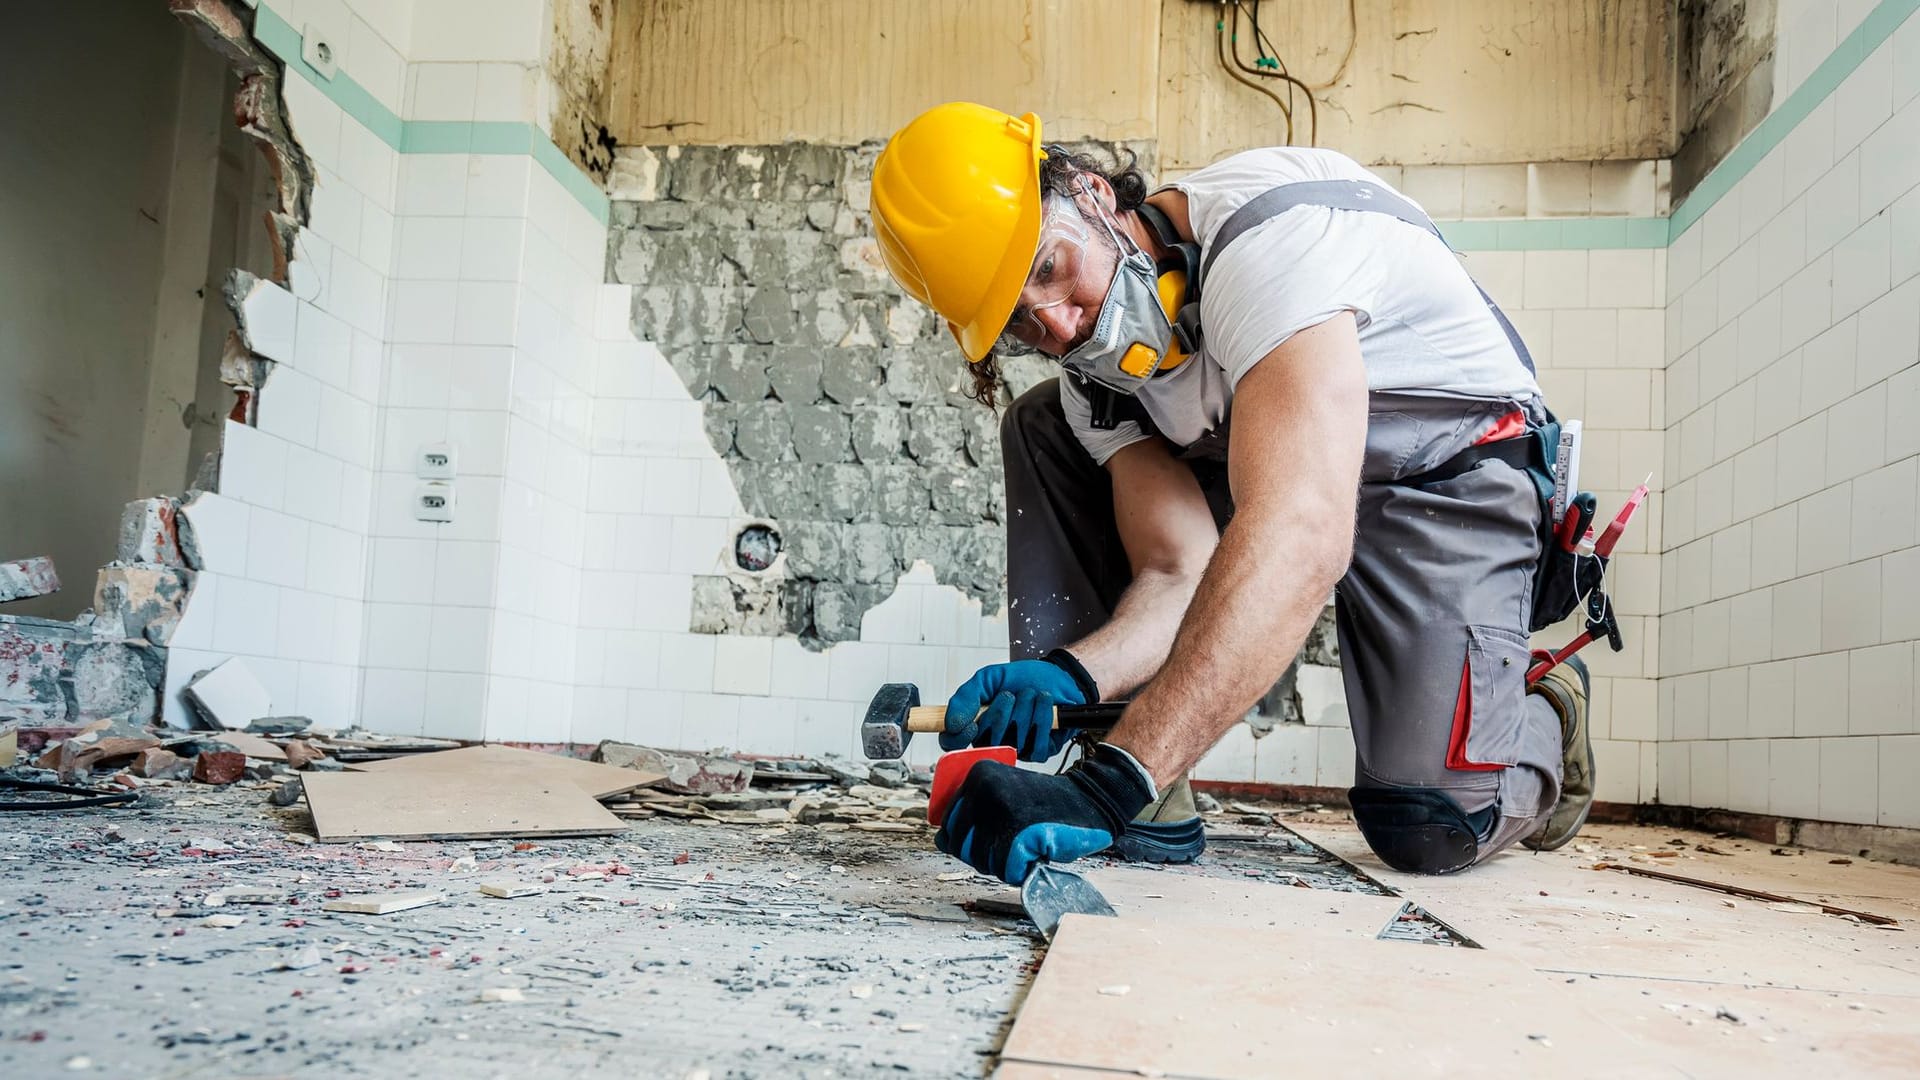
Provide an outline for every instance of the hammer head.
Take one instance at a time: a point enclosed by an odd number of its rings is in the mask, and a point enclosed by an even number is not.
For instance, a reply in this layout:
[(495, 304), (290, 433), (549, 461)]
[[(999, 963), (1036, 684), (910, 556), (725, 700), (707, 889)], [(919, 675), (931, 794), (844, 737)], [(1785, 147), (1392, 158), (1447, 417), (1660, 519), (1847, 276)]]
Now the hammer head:
[(909, 711), (920, 704), (920, 695), (916, 685), (908, 683), (890, 683), (882, 686), (871, 701), (862, 722), (861, 730), (863, 749), (869, 759), (897, 759), (903, 756), (911, 734), (906, 730)]

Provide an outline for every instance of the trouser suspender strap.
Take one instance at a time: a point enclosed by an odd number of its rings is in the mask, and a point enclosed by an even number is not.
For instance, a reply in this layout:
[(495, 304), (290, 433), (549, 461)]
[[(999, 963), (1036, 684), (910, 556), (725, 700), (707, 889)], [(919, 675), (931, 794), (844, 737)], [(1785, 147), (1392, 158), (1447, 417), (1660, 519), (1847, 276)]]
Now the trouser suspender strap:
[[(1383, 213), (1420, 228), (1446, 243), (1436, 226), (1418, 207), (1379, 184), (1364, 181), (1332, 180), (1295, 182), (1276, 186), (1255, 197), (1234, 213), (1214, 235), (1205, 252), (1200, 268), (1203, 283), (1214, 260), (1241, 235), (1266, 221), (1296, 207), (1306, 205), (1341, 210)], [(1503, 312), (1476, 282), (1475, 287), (1530, 375), (1536, 367), (1522, 339)]]

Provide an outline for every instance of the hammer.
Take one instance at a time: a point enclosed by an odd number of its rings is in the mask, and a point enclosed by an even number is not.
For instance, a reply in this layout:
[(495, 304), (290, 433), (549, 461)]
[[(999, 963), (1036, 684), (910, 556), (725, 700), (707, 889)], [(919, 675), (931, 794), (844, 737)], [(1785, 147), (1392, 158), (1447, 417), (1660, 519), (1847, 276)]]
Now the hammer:
[[(871, 759), (897, 759), (903, 756), (913, 733), (937, 733), (947, 730), (945, 706), (921, 706), (919, 689), (912, 683), (890, 683), (884, 685), (873, 698), (864, 716), (861, 729), (864, 753)], [(1126, 706), (1127, 702), (1105, 702), (1096, 704), (1059, 706), (1054, 709), (1054, 727), (1108, 729), (1118, 721)]]

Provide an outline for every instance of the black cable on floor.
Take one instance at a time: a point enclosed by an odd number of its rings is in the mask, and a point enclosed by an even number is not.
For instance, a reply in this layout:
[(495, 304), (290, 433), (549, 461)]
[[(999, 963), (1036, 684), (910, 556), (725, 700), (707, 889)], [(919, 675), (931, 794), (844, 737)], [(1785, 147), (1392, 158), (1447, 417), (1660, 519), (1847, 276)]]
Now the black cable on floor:
[(0, 790), (22, 790), (46, 792), (76, 797), (59, 800), (0, 800), (0, 812), (48, 810), (53, 811), (122, 804), (134, 801), (139, 796), (136, 791), (109, 792), (99, 789), (0, 777)]

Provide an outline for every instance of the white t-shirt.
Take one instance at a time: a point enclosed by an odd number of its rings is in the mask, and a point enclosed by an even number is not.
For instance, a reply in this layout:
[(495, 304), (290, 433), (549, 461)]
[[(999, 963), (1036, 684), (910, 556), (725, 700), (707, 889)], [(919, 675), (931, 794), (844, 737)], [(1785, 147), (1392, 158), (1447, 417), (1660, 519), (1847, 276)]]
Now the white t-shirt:
[[(1201, 352), (1142, 388), (1137, 398), (1161, 433), (1177, 445), (1189, 445), (1217, 426), (1228, 413), (1234, 386), (1254, 365), (1296, 332), (1344, 311), (1354, 312), (1370, 390), (1421, 389), (1523, 401), (1541, 393), (1456, 255), (1426, 230), (1383, 213), (1299, 206), (1252, 227), (1214, 260), (1202, 285), (1201, 314), (1204, 340)], [(1342, 153), (1318, 149), (1268, 148), (1243, 152), (1197, 171), (1171, 186), (1187, 194), (1190, 225), (1205, 252), (1218, 229), (1246, 202), (1280, 184), (1318, 180), (1358, 180), (1388, 186)], [(1061, 379), (1065, 414), (1088, 452), (1102, 465), (1121, 448), (1150, 436), (1138, 422), (1122, 421), (1113, 430), (1094, 430), (1086, 393), (1076, 379)]]

